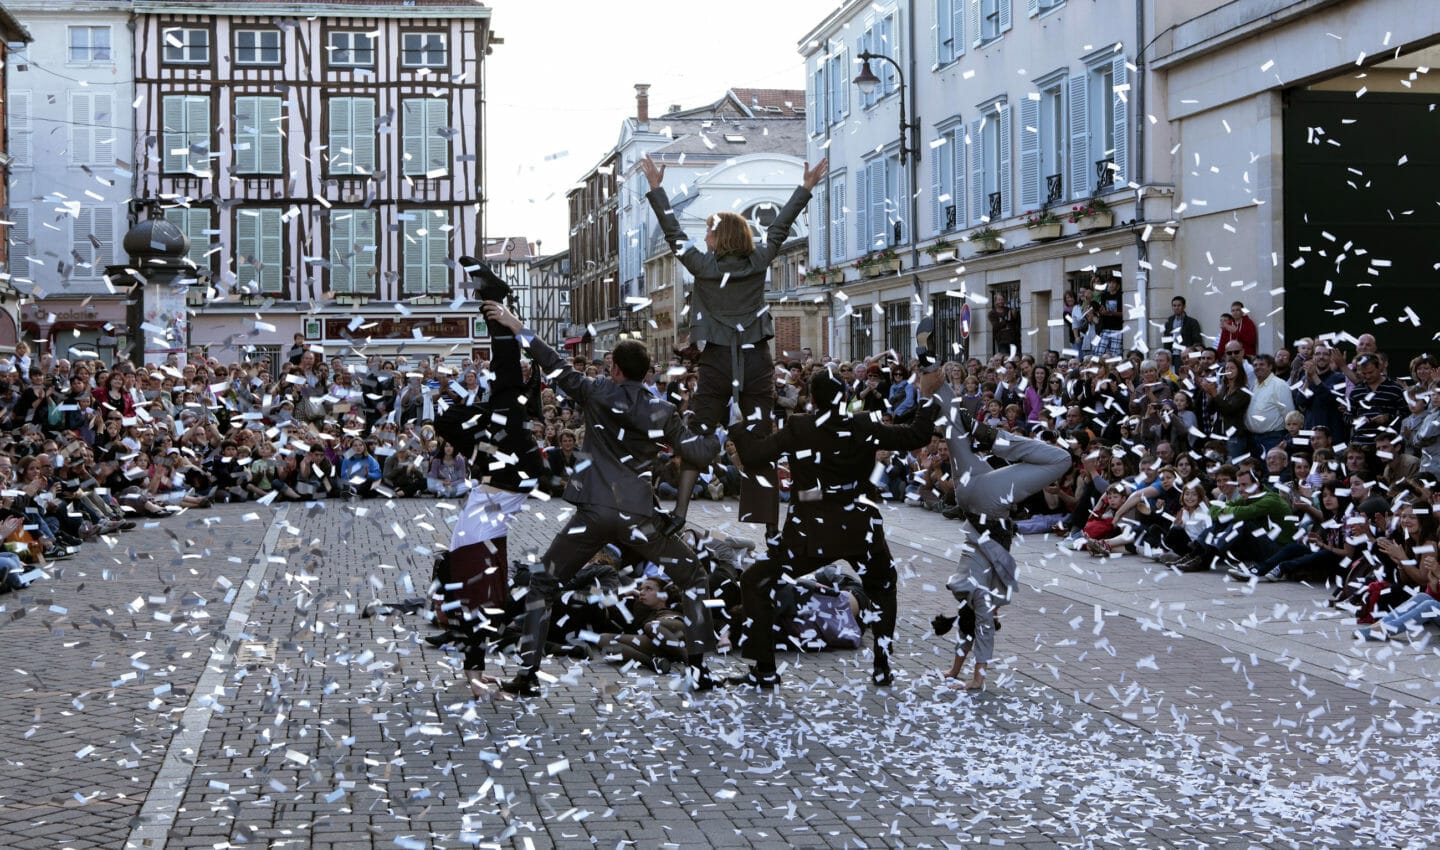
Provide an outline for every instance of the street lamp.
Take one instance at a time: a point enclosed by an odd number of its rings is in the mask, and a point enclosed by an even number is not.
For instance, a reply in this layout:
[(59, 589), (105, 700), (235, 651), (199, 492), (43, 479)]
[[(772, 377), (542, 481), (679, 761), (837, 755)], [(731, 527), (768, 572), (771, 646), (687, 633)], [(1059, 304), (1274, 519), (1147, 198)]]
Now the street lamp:
[(900, 165), (905, 165), (910, 154), (914, 152), (914, 148), (907, 141), (909, 133), (914, 130), (914, 125), (906, 121), (906, 84), (904, 75), (900, 65), (888, 55), (867, 52), (861, 52), (857, 57), (863, 61), (862, 68), (853, 81), (863, 94), (868, 95), (874, 92), (882, 81), (871, 69), (870, 60), (875, 59), (882, 60), (893, 66), (899, 78), (899, 130), (900, 138), (899, 159)]

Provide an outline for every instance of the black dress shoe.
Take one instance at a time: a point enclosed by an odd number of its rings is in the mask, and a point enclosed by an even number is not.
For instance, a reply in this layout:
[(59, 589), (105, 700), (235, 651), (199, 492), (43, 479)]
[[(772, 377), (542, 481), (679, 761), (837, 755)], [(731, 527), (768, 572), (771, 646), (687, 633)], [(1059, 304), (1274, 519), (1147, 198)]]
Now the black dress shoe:
[(779, 674), (773, 671), (762, 672), (752, 667), (746, 674), (728, 678), (725, 683), (731, 686), (746, 686), (769, 690), (778, 687), (781, 681)]
[(661, 537), (676, 537), (684, 531), (687, 521), (685, 516), (657, 510), (656, 515), (657, 530)]
[(698, 692), (707, 692), (723, 686), (728, 682), (714, 678), (708, 668), (703, 665), (690, 665), (684, 670), (685, 683), (687, 690)]
[(888, 656), (884, 655), (877, 655), (875, 659), (872, 674), (872, 681), (876, 686), (883, 687), (888, 687), (894, 683), (894, 676), (891, 669)]
[(501, 683), (500, 687), (502, 691), (523, 697), (537, 697), (541, 695), (538, 678), (534, 672), (522, 672), (513, 678)]
[(479, 299), (483, 301), (503, 302), (511, 293), (511, 287), (493, 272), (486, 263), (469, 256), (463, 256), (458, 259), (462, 267), (473, 281), (477, 284), (474, 289)]

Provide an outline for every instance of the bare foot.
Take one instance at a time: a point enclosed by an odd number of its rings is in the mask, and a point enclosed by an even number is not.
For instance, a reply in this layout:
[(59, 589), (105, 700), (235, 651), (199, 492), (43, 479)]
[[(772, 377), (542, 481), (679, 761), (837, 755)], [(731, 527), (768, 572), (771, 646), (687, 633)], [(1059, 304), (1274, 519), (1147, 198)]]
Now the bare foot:
[(983, 691), (985, 686), (985, 680), (983, 676), (974, 676), (965, 686), (965, 690), (970, 691)]
[(477, 700), (493, 698), (500, 692), (498, 686), (500, 682), (498, 678), (475, 672), (467, 671), (466, 676), (467, 682), (472, 690), (472, 694)]

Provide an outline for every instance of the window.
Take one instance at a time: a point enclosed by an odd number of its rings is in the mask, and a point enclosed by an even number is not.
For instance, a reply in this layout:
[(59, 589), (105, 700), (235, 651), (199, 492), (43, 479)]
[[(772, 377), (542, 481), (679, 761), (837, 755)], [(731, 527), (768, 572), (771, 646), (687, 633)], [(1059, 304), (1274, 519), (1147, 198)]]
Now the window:
[(978, 46), (997, 38), (1012, 27), (1012, 0), (965, 0), (969, 5), (969, 21), (974, 45)]
[(932, 298), (932, 306), (935, 328), (934, 336), (932, 340), (933, 350), (941, 355), (941, 360), (960, 360), (965, 355), (969, 340), (964, 333), (969, 327), (962, 327), (966, 300), (946, 293), (937, 293)]
[(1084, 72), (1070, 77), (1068, 84), (1068, 110), (1070, 124), (1069, 169), (1070, 183), (1067, 193), (1071, 198), (1083, 198), (1125, 184), (1128, 178), (1128, 68), (1123, 56), (1111, 56), (1107, 50), (1106, 55), (1090, 63)]
[(953, 231), (966, 225), (965, 208), (966, 151), (965, 126), (955, 119), (950, 119), (956, 122), (942, 130), (939, 136), (931, 144), (930, 160), (932, 171), (932, 233), (938, 235)]
[(234, 127), (235, 169), (236, 174), (283, 174), (283, 132), (281, 124), (282, 99), (278, 97), (260, 96), (236, 96), (235, 101), (236, 110)]
[[(893, 10), (869, 23), (860, 38), (860, 52), (866, 52), (888, 56), (898, 64), (902, 62), (896, 32), (896, 14)], [(868, 95), (862, 94), (862, 104), (868, 108), (898, 89), (898, 81), (894, 66), (882, 60), (877, 60), (870, 63), (871, 70), (882, 82)]]
[(828, 100), (830, 109), (829, 120), (831, 124), (840, 123), (849, 115), (849, 99), (851, 79), (850, 74), (851, 64), (848, 57), (848, 50), (842, 45), (835, 45), (832, 50), (829, 66), (830, 72)]
[(1020, 206), (1026, 211), (1061, 201), (1064, 197), (1065, 167), (1064, 156), (1067, 137), (1066, 114), (1063, 101), (1063, 78), (1043, 85), (1040, 92), (1029, 96), (1020, 103), (1021, 143), (1020, 162)]
[(403, 277), (403, 291), (405, 295), (448, 294), (450, 290), (450, 272), (447, 261), (450, 256), (450, 235), (452, 228), (446, 210), (413, 210), (400, 214), (403, 231), (402, 253), (404, 266)]
[[(283, 213), (280, 208), (241, 208), (236, 211), (235, 224), (236, 279), (238, 291), (242, 294), (277, 294), (284, 292), (284, 247), (285, 235)], [(334, 271), (332, 267), (332, 289), (334, 289)], [(368, 256), (373, 264), (373, 253)]]
[(109, 63), (112, 59), (111, 46), (111, 31), (109, 26), (69, 26), (68, 31), (69, 39), (68, 64)]
[(28, 168), (32, 166), (32, 148), (31, 93), (27, 91), (12, 91), (8, 93), (6, 101), (6, 125), (9, 135), (9, 143), (7, 152), (11, 159), (10, 169)]
[(969, 156), (970, 176), (970, 220), (972, 224), (985, 223), (1011, 215), (1011, 200), (1008, 188), (1010, 169), (1010, 111), (1004, 101), (982, 107), (982, 117), (971, 121)]
[(908, 233), (904, 216), (908, 206), (908, 190), (905, 171), (899, 166), (898, 153), (890, 153), (870, 161), (857, 177), (857, 206), (859, 210), (857, 229), (857, 252), (863, 254), (908, 241)]
[(212, 269), (212, 258), (219, 250), (212, 245), (213, 232), (211, 214), (208, 208), (171, 207), (164, 210), (164, 218), (181, 230), (190, 239), (190, 246), (186, 256), (189, 261), (195, 264), (197, 273), (210, 273)]
[(424, 176), (439, 177), (449, 173), (448, 106), (447, 100), (412, 98), (402, 100), (403, 160), (403, 173), (408, 176)]
[(873, 344), (874, 328), (872, 309), (871, 305), (862, 305), (854, 308), (856, 312), (852, 313), (850, 317), (850, 358), (856, 360), (870, 356), (873, 352), (874, 348)]
[(373, 173), (375, 166), (375, 121), (376, 101), (370, 98), (350, 98), (339, 97), (328, 100), (328, 173), (332, 175), (367, 175)]
[(908, 299), (884, 304), (887, 349), (896, 352), (904, 361), (911, 357), (911, 305)]
[(162, 159), (162, 170), (167, 173), (190, 173), (206, 177), (209, 173), (210, 143), (214, 123), (211, 118), (211, 102), (209, 96), (183, 95), (170, 95), (163, 98)]
[(355, 31), (331, 31), (329, 35), (327, 47), (330, 67), (371, 68), (375, 67), (375, 39), (371, 34)]
[(113, 112), (113, 95), (109, 93), (77, 91), (71, 91), (70, 96), (71, 150), (71, 165), (113, 165), (115, 160), (114, 153), (115, 134), (112, 128)]
[(279, 30), (264, 29), (266, 30), (236, 30), (235, 43), (234, 64), (239, 65), (279, 65), (281, 61), (281, 34)]
[(447, 66), (446, 42), (444, 33), (404, 33), (402, 37), (402, 66), (408, 68), (442, 68)]
[(202, 28), (185, 28), (174, 27), (163, 30), (163, 61), (169, 64), (208, 64), (210, 60), (210, 30)]
[(72, 225), (72, 250), (76, 263), (75, 276), (82, 278), (96, 278), (102, 275), (106, 266), (113, 263), (114, 241), (114, 209), (108, 206), (82, 206), (78, 211)]
[(965, 8), (966, 0), (935, 0), (935, 38), (934, 43), (935, 65), (942, 66), (954, 61), (964, 54)]
[(351, 209), (331, 211), (329, 228), (330, 250), (330, 292), (337, 294), (374, 294), (376, 287), (376, 214), (373, 210)]

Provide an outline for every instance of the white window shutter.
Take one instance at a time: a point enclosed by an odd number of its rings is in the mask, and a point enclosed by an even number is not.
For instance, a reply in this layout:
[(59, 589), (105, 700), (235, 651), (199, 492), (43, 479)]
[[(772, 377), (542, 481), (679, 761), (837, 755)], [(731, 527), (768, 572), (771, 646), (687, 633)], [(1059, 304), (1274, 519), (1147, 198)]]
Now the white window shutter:
[(359, 173), (372, 174), (376, 169), (376, 101), (371, 98), (356, 98), (353, 102), (351, 114), (351, 125), (353, 137), (354, 161)]
[(999, 6), (999, 32), (1003, 33), (1012, 29), (1012, 0), (998, 0)]
[(1040, 106), (1039, 102), (1027, 96), (1020, 100), (1020, 177), (1019, 206), (1026, 211), (1034, 210), (1040, 204)]
[(1085, 72), (1070, 77), (1068, 86), (1069, 136), (1070, 141), (1068, 153), (1069, 162), (1068, 187), (1068, 196), (1075, 200), (1090, 196), (1090, 170), (1092, 166), (1088, 105), (1088, 80)]
[(843, 180), (835, 182), (832, 186), (831, 208), (832, 212), (832, 237), (830, 249), (832, 259), (836, 262), (842, 261), (847, 257), (846, 244), (846, 186)]
[(403, 173), (407, 175), (417, 175), (423, 173), (425, 169), (424, 133), (426, 101), (421, 99), (405, 99), (402, 103), (401, 111), (403, 163)]
[(932, 28), (932, 65), (939, 66), (948, 63), (951, 59), (948, 41), (954, 36), (951, 30), (950, 18), (946, 14), (946, 0), (932, 0), (935, 24)]
[(184, 121), (184, 96), (168, 96), (163, 98), (162, 111), (162, 132), (161, 136), (162, 152), (162, 170), (168, 173), (183, 171), (185, 160), (175, 151), (185, 145)]
[(1037, 16), (1039, 12), (1039, 0), (1027, 0), (1027, 16), (1032, 18)]
[(860, 246), (862, 254), (872, 252), (889, 244), (888, 233), (887, 201), (891, 200), (887, 196), (891, 184), (887, 177), (886, 161), (883, 157), (868, 164), (869, 178), (870, 203), (869, 220), (870, 231), (865, 245)]
[(816, 104), (817, 96), (821, 82), (819, 70), (820, 60), (817, 55), (817, 68), (811, 75), (811, 84), (807, 87), (806, 98), (806, 108), (809, 131), (812, 136), (820, 133), (820, 118)]
[(834, 62), (832, 72), (836, 81), (835, 102), (832, 106), (835, 112), (837, 122), (848, 116), (850, 112), (850, 106), (851, 64), (848, 58), (848, 49), (842, 46)]
[(337, 211), (332, 214), (330, 222), (330, 276), (331, 292), (338, 294), (349, 294), (354, 292), (355, 271), (358, 259), (354, 254), (354, 241), (355, 217), (361, 213), (357, 209), (341, 212)]
[(72, 131), (71, 136), (70, 165), (87, 165), (91, 163), (94, 134), (91, 93), (85, 92), (72, 92), (70, 96), (70, 118)]
[(446, 295), (449, 291), (448, 268), (446, 262), (450, 254), (449, 243), (449, 231), (445, 229), (448, 222), (447, 214), (441, 210), (425, 213), (427, 233), (427, 294)]
[(909, 244), (912, 237), (911, 232), (912, 223), (908, 217), (910, 209), (910, 196), (913, 190), (909, 181), (909, 168), (899, 168), (898, 158), (887, 160), (887, 168), (896, 174), (894, 182), (897, 187), (896, 196), (892, 201), (899, 226), (899, 235), (898, 244)]
[(92, 128), (93, 140), (92, 164), (100, 166), (110, 166), (115, 162), (114, 147), (115, 140), (114, 99), (113, 93), (92, 93), (92, 121), (96, 126)]
[(442, 133), (448, 125), (448, 101), (441, 99), (432, 99), (427, 102), (427, 111), (425, 125), (425, 142), (426, 162), (423, 172), (443, 170), (447, 175), (450, 171), (449, 160), (449, 139)]
[(971, 39), (971, 44), (978, 47), (983, 42), (981, 20), (981, 0), (965, 0), (968, 7), (968, 27)]
[(9, 264), (12, 269), (18, 268), (16, 258), (31, 256), (30, 244), (31, 238), (31, 210), (27, 207), (12, 207), (6, 214), (4, 218), (10, 222), (6, 230), (6, 237), (9, 250)]
[(944, 202), (942, 198), (947, 195), (947, 191), (942, 182), (943, 177), (941, 165), (943, 157), (947, 154), (944, 149), (947, 145), (941, 145), (932, 149), (931, 164), (931, 216), (930, 229), (932, 233), (937, 235), (943, 231), (944, 219)]
[(995, 184), (1002, 195), (1001, 216), (1007, 218), (1012, 215), (1012, 199), (1013, 195), (1011, 163), (1012, 128), (1012, 108), (1007, 104), (1001, 104), (999, 111), (999, 123), (997, 135), (999, 142), (999, 173)]
[(867, 167), (857, 168), (856, 184), (857, 188), (856, 197), (856, 202), (854, 206), (856, 227), (857, 254), (865, 254), (868, 241), (869, 227), (868, 223), (869, 211), (869, 175)]
[(985, 162), (984, 141), (982, 129), (984, 117), (971, 120), (970, 136), (968, 150), (970, 176), (971, 206), (970, 213), (972, 223), (979, 224), (986, 220), (988, 209), (986, 201), (984, 173)]
[(426, 284), (425, 277), (427, 268), (425, 238), (418, 232), (424, 228), (424, 213), (415, 209), (408, 213), (414, 216), (415, 220), (403, 222), (401, 252), (403, 256), (402, 289), (405, 295), (417, 295), (424, 293)]
[(31, 140), (31, 92), (11, 91), (8, 96), (7, 105), (7, 119), (10, 135), (8, 152), (12, 159), (12, 168), (31, 167), (33, 152)]
[(949, 155), (952, 159), (953, 188), (951, 190), (951, 202), (955, 208), (955, 228), (964, 228), (968, 220), (966, 216), (966, 188), (967, 184), (966, 161), (965, 126), (963, 122), (952, 131)]
[(1114, 143), (1113, 160), (1115, 168), (1114, 182), (1116, 186), (1123, 186), (1129, 181), (1128, 154), (1128, 134), (1129, 129), (1128, 112), (1129, 91), (1128, 86), (1128, 69), (1123, 55), (1115, 58), (1112, 62), (1113, 91), (1111, 95), (1113, 99), (1113, 125)]
[(283, 292), (284, 270), (283, 252), (284, 228), (281, 209), (276, 208), (262, 209), (259, 221), (259, 236), (260, 258), (263, 265), (260, 271), (261, 292), (269, 294), (279, 294)]

